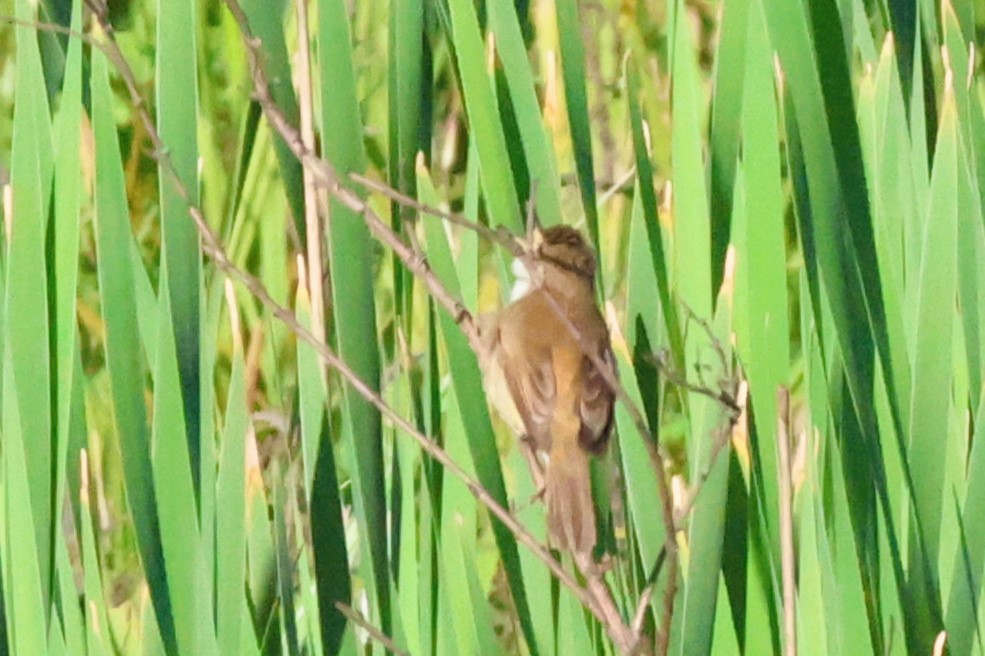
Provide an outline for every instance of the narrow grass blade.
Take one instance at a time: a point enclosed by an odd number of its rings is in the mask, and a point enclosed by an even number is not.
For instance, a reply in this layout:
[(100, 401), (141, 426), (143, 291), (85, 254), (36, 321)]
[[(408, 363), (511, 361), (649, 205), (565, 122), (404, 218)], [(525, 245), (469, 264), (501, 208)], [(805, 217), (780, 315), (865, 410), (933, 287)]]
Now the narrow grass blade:
[(744, 97), (752, 85), (747, 83), (745, 78), (746, 54), (749, 46), (756, 45), (748, 42), (748, 19), (750, 0), (734, 0), (722, 5), (718, 29), (720, 34), (715, 54), (713, 76), (713, 93), (710, 110), (709, 171), (713, 285), (721, 285), (727, 247), (731, 230), (729, 219), (732, 214), (735, 173), (741, 145), (740, 122), (735, 119), (741, 114)]
[[(922, 533), (919, 538), (925, 549), (927, 562), (919, 563), (911, 556), (911, 567), (926, 579), (916, 583), (917, 594), (933, 595), (939, 575), (936, 570), (940, 539), (945, 450), (940, 447), (940, 431), (948, 422), (952, 376), (951, 344), (956, 286), (958, 163), (957, 118), (953, 91), (947, 89), (943, 103), (930, 189), (930, 202), (925, 229), (919, 278), (913, 283), (918, 285), (917, 318), (913, 375), (921, 384), (913, 389), (910, 400), (910, 456), (917, 516), (923, 520), (912, 529)], [(923, 630), (932, 631), (934, 627), (924, 625)], [(941, 612), (938, 605), (934, 614)]]
[(103, 590), (102, 569), (97, 550), (94, 520), (91, 510), (91, 505), (96, 496), (88, 485), (91, 479), (88, 458), (83, 455), (80, 465), (80, 476), (82, 483), (79, 489), (80, 503), (80, 520), (79, 525), (81, 560), (83, 571), (84, 596), (88, 603), (84, 608), (86, 625), (86, 647), (88, 654), (95, 656), (109, 653), (110, 638), (107, 634), (109, 630), (109, 623), (106, 612), (107, 606)]
[(216, 520), (216, 628), (218, 651), (223, 654), (240, 653), (243, 647), (241, 629), (246, 573), (245, 498), (246, 494), (245, 473), (246, 464), (245, 443), (249, 425), (246, 402), (243, 355), (238, 345), (234, 350), (225, 414), (225, 425), (220, 448), (216, 497), (217, 508), (221, 508)]
[[(496, 555), (489, 540), (477, 540), (481, 518), (477, 512), (477, 502), (466, 486), (457, 479), (446, 481), (443, 491), (442, 522), (440, 543), (441, 565), (444, 576), (441, 583), (449, 611), (453, 618), (461, 653), (473, 653), (484, 656), (490, 656), (501, 652), (493, 628), (490, 605), (479, 578), (479, 567)], [(459, 406), (457, 394), (453, 393), (445, 396), (445, 405), (452, 415), (446, 425), (446, 444), (449, 454), (471, 474), (474, 464), (470, 455), (469, 441), (463, 421), (467, 412)], [(521, 637), (515, 634), (514, 641)]]
[(106, 59), (100, 54), (93, 55), (93, 123), (96, 147), (95, 224), (99, 284), (103, 315), (106, 326), (106, 356), (111, 385), (114, 421), (120, 441), (128, 504), (133, 518), (142, 562), (163, 640), (170, 653), (176, 653), (177, 649), (171, 604), (168, 592), (158, 525), (146, 409), (144, 403), (136, 308), (133, 298), (135, 279), (130, 257), (131, 237), (119, 146), (113, 117)]
[[(55, 161), (53, 242), (53, 282), (54, 360), (52, 364), (52, 376), (57, 382), (54, 401), (57, 432), (57, 451), (54, 508), (59, 511), (66, 493), (66, 478), (77, 480), (77, 458), (69, 455), (69, 442), (78, 425), (73, 425), (73, 400), (77, 402), (76, 388), (79, 373), (77, 348), (78, 336), (76, 299), (79, 273), (80, 213), (82, 197), (80, 143), (80, 125), (82, 118), (82, 42), (73, 38), (69, 43), (60, 108), (55, 120), (55, 138), (59, 148)], [(81, 27), (81, 5), (72, 7), (72, 24), (76, 30)], [(69, 460), (76, 464), (72, 471), (67, 469)]]
[(265, 486), (260, 468), (258, 448), (255, 437), (248, 431), (247, 436), (247, 459), (246, 530), (247, 550), (248, 600), (251, 617), (243, 623), (244, 630), (249, 629), (249, 638), (243, 640), (248, 644), (256, 644), (258, 650), (266, 654), (272, 649), (280, 650), (280, 629), (277, 610), (277, 587), (276, 558), (272, 523), (268, 516), (268, 503)]
[[(421, 605), (424, 598), (423, 589), (430, 584), (427, 571), (429, 555), (426, 550), (427, 539), (434, 527), (431, 521), (429, 509), (431, 500), (424, 480), (419, 486), (416, 475), (406, 475), (423, 470), (421, 452), (411, 440), (398, 440), (394, 444), (395, 456), (399, 461), (401, 491), (400, 496), (401, 507), (399, 532), (401, 536), (399, 553), (399, 574), (397, 580), (401, 625), (405, 634), (407, 647), (411, 653), (424, 653), (426, 649), (421, 635), (427, 633), (431, 608)], [(409, 372), (402, 376), (401, 387), (412, 385)]]
[(647, 142), (644, 133), (642, 114), (637, 100), (640, 96), (638, 75), (635, 67), (630, 61), (627, 70), (627, 78), (632, 136), (639, 183), (639, 199), (641, 204), (642, 218), (649, 241), (649, 248), (651, 255), (651, 264), (655, 275), (660, 303), (660, 309), (663, 314), (671, 350), (678, 369), (682, 368), (684, 357), (683, 339), (675, 305), (672, 301), (669, 274), (670, 263), (667, 258), (654, 189), (654, 175)]
[(6, 616), (7, 640), (5, 647), (11, 653), (37, 654), (48, 653), (46, 603), (42, 587), (40, 553), (37, 547), (28, 475), (27, 458), (19, 410), (16, 404), (18, 388), (15, 379), (9, 351), (2, 365), (5, 395), (0, 400), (4, 441), (3, 466), (3, 544), (4, 567), (3, 576), (4, 608)]
[(985, 569), (985, 516), (973, 510), (975, 499), (980, 499), (985, 492), (985, 439), (982, 439), (985, 416), (985, 403), (980, 402), (976, 415), (976, 430), (968, 466), (967, 488), (960, 519), (961, 539), (950, 576), (950, 593), (946, 607), (945, 624), (951, 649), (956, 653), (973, 653), (973, 646), (976, 642), (979, 650), (984, 648), (978, 620), (981, 607), (982, 582)]
[[(424, 105), (429, 101), (431, 84), (422, 87), (425, 69), (430, 64), (425, 58), (429, 44), (424, 32), (425, 5), (421, 0), (405, 0), (391, 4), (388, 25), (388, 164), (387, 174), (392, 187), (414, 198), (416, 178), (414, 170), (416, 156), (420, 150), (430, 156), (430, 143), (422, 140), (422, 135), (427, 133), (421, 119), (431, 115)], [(413, 320), (413, 287), (412, 274), (404, 268), (396, 265), (398, 258), (391, 253), (390, 260), (394, 265), (393, 274), (397, 313), (406, 331)], [(414, 217), (411, 209), (391, 200), (391, 225), (398, 234), (403, 234), (408, 221)]]
[[(60, 632), (64, 638), (66, 654), (85, 654), (85, 621), (81, 606), (78, 602), (79, 595), (76, 587), (75, 574), (68, 550), (67, 542), (64, 537), (64, 531), (56, 541), (56, 558), (55, 572), (58, 579), (58, 619), (49, 625), (52, 633)], [(79, 546), (79, 540), (74, 543)]]
[[(902, 97), (892, 39), (887, 38), (881, 51), (875, 74), (871, 100), (867, 101), (868, 75), (862, 82), (859, 97), (860, 130), (865, 134), (866, 114), (870, 117), (872, 128), (869, 138), (870, 148), (866, 149), (867, 178), (869, 182), (876, 250), (886, 307), (887, 331), (898, 393), (903, 399), (910, 396), (910, 344), (907, 340), (905, 309), (907, 258), (908, 227), (916, 224), (918, 212), (910, 160), (916, 156), (911, 150), (909, 136), (906, 130), (906, 110)], [(899, 404), (903, 423), (909, 422), (908, 404)]]
[[(533, 75), (521, 31), (516, 8), (508, 4), (495, 2), (487, 5), (490, 29), (496, 37), (497, 51), (503, 65), (502, 69), (507, 83), (529, 174), (531, 187), (534, 191), (538, 218), (545, 227), (562, 221), (559, 180), (556, 170), (554, 153), (548, 142), (535, 89)], [(594, 212), (586, 212), (592, 237), (598, 245), (597, 217)], [(594, 196), (594, 179), (592, 184)]]
[[(504, 507), (508, 507), (505, 483), (481, 380), (481, 375), (475, 355), (452, 317), (443, 312), (438, 317), (441, 333), (448, 355), (448, 363), (452, 381), (461, 412), (470, 451), (478, 479), (496, 501)], [(516, 542), (512, 533), (497, 521), (493, 519), (493, 529), (524, 635), (532, 654), (539, 654)], [(432, 221), (425, 224), (427, 250), (434, 272), (454, 295), (458, 293), (459, 285), (454, 259), (441, 223)]]
[[(694, 426), (693, 435), (703, 438), (694, 442), (693, 453), (692, 480), (698, 480), (695, 473), (700, 473), (704, 482), (688, 521), (688, 544), (690, 549), (682, 601), (682, 623), (679, 653), (684, 654), (709, 652), (712, 645), (721, 577), (726, 504), (729, 479), (729, 460), (726, 453), (721, 453), (714, 459), (714, 441), (728, 438), (722, 431), (731, 431), (730, 421), (722, 407), (716, 403), (707, 403), (698, 406), (704, 414), (690, 418)], [(726, 273), (726, 281), (718, 300), (714, 325), (714, 335), (721, 345), (727, 344), (732, 322), (729, 273)], [(714, 379), (724, 379), (729, 373), (721, 368), (730, 366), (729, 362), (714, 365)]]
[[(323, 653), (330, 655), (339, 653), (346, 626), (346, 619), (335, 606), (336, 601), (351, 605), (351, 588), (348, 553), (334, 450), (329, 421), (325, 414), (326, 394), (320, 368), (316, 366), (317, 356), (307, 345), (298, 342), (299, 393), (301, 406), (302, 446), (305, 454), (306, 482), (310, 513), (312, 550), (314, 554), (314, 573), (317, 591), (319, 621)], [(298, 294), (299, 319), (305, 321), (306, 300), (303, 287), (299, 287)]]
[[(422, 111), (422, 78), (424, 70), (424, 3), (420, 0), (403, 0), (392, 5), (388, 28), (389, 144), (389, 175), (391, 184), (397, 189), (413, 196), (416, 179), (414, 171), (415, 159), (419, 150), (429, 150), (428, 145), (420, 142)], [(408, 210), (395, 206), (395, 210), (406, 217)]]
[[(339, 354), (372, 389), (380, 389), (380, 365), (374, 297), (373, 244), (362, 218), (339, 203), (330, 202), (331, 227), (328, 236), (336, 337)], [(352, 470), (353, 498), (361, 533), (369, 543), (369, 559), (366, 580), (373, 582), (375, 602), (378, 606), (381, 628), (385, 634), (390, 634), (391, 618), (387, 509), (383, 460), (382, 429), (379, 411), (347, 388), (344, 393), (346, 408), (343, 439), (355, 459)], [(363, 127), (358, 105), (346, 6), (341, 0), (320, 0), (319, 11), (323, 152), (341, 176), (360, 170), (364, 167)]]
[[(826, 584), (826, 598), (831, 600), (828, 615), (830, 619), (828, 634), (829, 645), (844, 654), (849, 654), (860, 645), (870, 644), (874, 649), (880, 638), (872, 632), (867, 622), (868, 614), (865, 602), (866, 572), (861, 570), (865, 563), (860, 563), (856, 555), (858, 548), (852, 542), (853, 525), (850, 515), (852, 504), (872, 501), (858, 498), (855, 492), (840, 482), (849, 478), (842, 470), (842, 464), (847, 458), (839, 459), (832, 440), (827, 440), (830, 445), (826, 455), (831, 471), (830, 490), (824, 493), (829, 500), (825, 520), (828, 525), (828, 543), (833, 574)], [(844, 427), (845, 434), (842, 440), (858, 440), (857, 427), (853, 432)], [(852, 423), (835, 417), (838, 426), (850, 427)], [(839, 403), (843, 408), (847, 402), (843, 401)]]
[[(277, 580), (277, 613), (283, 632), (279, 653), (285, 653), (291, 656), (300, 656), (297, 622), (296, 593), (294, 583), (293, 557), (290, 551), (287, 533), (287, 514), (290, 510), (290, 505), (286, 497), (289, 484), (287, 480), (289, 475), (280, 469), (281, 463), (272, 463), (269, 473), (273, 490), (273, 522)], [(273, 643), (271, 643), (271, 653), (273, 653)]]
[(585, 56), (577, 0), (558, 0), (556, 6), (567, 114), (575, 153), (575, 161), (583, 207), (590, 234), (594, 243), (599, 244), (599, 221), (596, 194), (594, 165), (586, 85)]
[[(251, 29), (260, 40), (264, 69), (271, 84), (271, 93), (279, 109), (294, 125), (298, 124), (299, 112), (292, 82), (290, 59), (284, 37), (284, 19), (286, 0), (243, 0), (242, 5), (248, 18)], [(276, 153), (285, 192), (298, 236), (303, 250), (306, 238), (304, 226), (304, 198), (301, 165), (278, 135), (274, 137), (274, 148)]]
[[(34, 544), (37, 550), (39, 584), (47, 610), (50, 597), (53, 557), (51, 531), (54, 503), (53, 455), (56, 446), (51, 393), (52, 347), (49, 343), (50, 324), (46, 241), (48, 237), (48, 207), (52, 170), (49, 114), (35, 32), (20, 28), (16, 30), (17, 75), (16, 86), (17, 92), (11, 151), (11, 184), (13, 192), (11, 232), (8, 236), (9, 256), (7, 260), (3, 338), (17, 392), (15, 398), (20, 416), (20, 429), (25, 437), (23, 459), (16, 467), (26, 467), (26, 482), (30, 489), (27, 517), (33, 518)], [(22, 20), (34, 20), (27, 2), (17, 1), (17, 16)]]
[(155, 385), (151, 456), (164, 562), (177, 642), (180, 653), (210, 654), (215, 652), (209, 579), (205, 576), (201, 553), (202, 547), (197, 518), (192, 461), (186, 438), (176, 340), (169, 330), (165, 329), (172, 321), (166, 264), (159, 302), (156, 359), (154, 366), (154, 381)]
[(520, 208), (514, 183), (514, 177), (509, 161), (504, 133), (488, 76), (484, 68), (483, 43), (473, 5), (469, 0), (449, 0), (449, 9), (459, 73), (468, 116), (470, 133), (476, 144), (480, 165), (480, 173), (486, 206), (491, 223), (504, 225), (517, 232), (521, 225), (519, 213)]
[[(654, 567), (665, 540), (664, 523), (656, 504), (657, 480), (649, 454), (636, 430), (629, 412), (620, 402), (615, 408), (615, 420), (620, 438), (619, 451), (626, 489), (631, 521), (635, 531), (643, 567), (647, 572)], [(641, 394), (628, 352), (617, 343), (614, 347), (620, 380), (630, 398), (638, 406), (642, 400)]]
[(762, 491), (760, 512), (767, 531), (766, 558), (772, 571), (778, 571), (779, 557), (776, 421), (776, 389), (788, 382), (790, 355), (787, 311), (786, 248), (776, 96), (773, 80), (773, 65), (762, 7), (758, 0), (751, 0), (748, 15), (745, 61), (745, 80), (740, 132), (742, 140), (741, 183), (738, 175), (734, 185), (745, 187), (733, 196), (737, 205), (743, 203), (744, 221), (741, 229), (737, 224), (733, 237), (736, 248), (736, 340), (749, 386), (755, 440), (753, 445), (755, 478)]
[[(328, 397), (318, 354), (306, 343), (299, 340), (296, 355), (298, 378), (298, 410), (301, 432), (301, 459), (304, 491), (308, 497), (311, 493), (311, 487), (320, 445), (320, 439), (325, 409)], [(305, 285), (299, 284), (295, 296), (295, 312), (302, 325), (311, 326), (311, 310), (309, 297)]]
[(157, 124), (161, 139), (167, 146), (169, 160), (191, 197), (187, 201), (181, 198), (165, 166), (159, 165), (160, 218), (162, 237), (162, 259), (167, 263), (161, 269), (167, 272), (173, 331), (177, 351), (187, 440), (197, 504), (201, 483), (201, 435), (200, 313), (202, 278), (198, 230), (188, 215), (187, 202), (197, 203), (198, 175), (198, 74), (196, 62), (196, 9), (194, 0), (159, 0), (158, 15), (167, 18), (157, 21), (156, 110)]
[[(707, 320), (712, 316), (712, 299), (717, 290), (712, 290), (711, 259), (711, 232), (702, 153), (701, 125), (705, 110), (703, 95), (699, 83), (697, 65), (686, 14), (678, 10), (673, 35), (672, 106), (674, 126), (672, 136), (673, 180), (673, 244), (671, 269), (674, 273), (674, 286), (680, 299), (700, 318)], [(694, 359), (695, 339), (688, 339), (687, 353), (689, 362)]]

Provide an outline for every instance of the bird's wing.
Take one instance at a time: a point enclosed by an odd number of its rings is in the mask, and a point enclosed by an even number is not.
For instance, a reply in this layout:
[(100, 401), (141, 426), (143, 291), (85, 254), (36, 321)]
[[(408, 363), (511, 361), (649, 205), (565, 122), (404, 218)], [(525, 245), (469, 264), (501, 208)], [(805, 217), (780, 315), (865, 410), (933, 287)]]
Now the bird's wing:
[[(585, 356), (582, 361), (582, 373), (583, 383), (579, 409), (581, 424), (579, 435), (579, 444), (586, 450), (595, 454), (600, 454), (606, 446), (610, 433), (613, 417), (614, 395), (604, 376), (593, 363), (591, 358)], [(608, 343), (603, 343), (598, 353), (598, 357), (608, 367), (614, 376), (616, 372), (613, 353)]]
[(503, 350), (503, 357), (508, 358), (508, 362), (504, 362), (504, 369), (512, 374), (505, 377), (529, 438), (533, 439), (537, 449), (549, 450), (551, 441), (551, 425), (556, 395), (556, 384), (550, 349), (536, 349), (533, 354), (529, 348), (521, 354), (511, 350)]

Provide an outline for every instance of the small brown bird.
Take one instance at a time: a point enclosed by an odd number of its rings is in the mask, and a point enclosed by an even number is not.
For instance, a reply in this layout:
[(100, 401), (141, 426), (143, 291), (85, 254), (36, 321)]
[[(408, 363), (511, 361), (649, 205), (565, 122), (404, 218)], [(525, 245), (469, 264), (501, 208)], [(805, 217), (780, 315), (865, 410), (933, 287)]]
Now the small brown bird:
[(480, 355), (487, 395), (499, 414), (527, 447), (535, 480), (541, 477), (539, 453), (549, 454), (543, 481), (549, 533), (555, 546), (588, 556), (596, 543), (596, 526), (589, 467), (589, 455), (601, 455), (607, 443), (612, 423), (614, 394), (587, 352), (611, 368), (613, 361), (607, 329), (594, 297), (595, 255), (578, 230), (561, 225), (535, 232), (530, 253), (513, 264), (529, 277), (529, 287), (525, 293), (495, 314), (482, 319), (483, 351)]

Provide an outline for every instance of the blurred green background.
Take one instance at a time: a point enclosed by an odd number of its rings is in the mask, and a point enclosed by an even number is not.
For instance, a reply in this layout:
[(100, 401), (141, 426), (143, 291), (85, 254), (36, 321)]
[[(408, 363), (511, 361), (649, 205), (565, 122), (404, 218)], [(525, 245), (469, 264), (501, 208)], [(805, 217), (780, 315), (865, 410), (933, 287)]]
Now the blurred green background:
[[(420, 246), (438, 278), (474, 313), (495, 310), (511, 284), (508, 255), (469, 230), (410, 210), (347, 176), (355, 172), (470, 220), (519, 231), (528, 201), (544, 223), (568, 222), (590, 234), (600, 256), (599, 295), (611, 328), (621, 383), (647, 427), (641, 436), (625, 403), (616, 408), (617, 439), (593, 471), (612, 600), (627, 624), (650, 585), (638, 620), (648, 648), (682, 654), (979, 654), (985, 652), (981, 598), (985, 560), (985, 396), (985, 86), (980, 70), (985, 8), (983, 0), (390, 0), (242, 0), (276, 104), (316, 153), (406, 241)], [(541, 541), (545, 515), (514, 437), (487, 411), (474, 357), (456, 323), (389, 249), (371, 237), (361, 214), (317, 187), (262, 114), (239, 28), (222, 0), (92, 3), (64, 0), (0, 0), (0, 589), (0, 648), (11, 654), (366, 654), (610, 654), (618, 651), (594, 615), (452, 475), (351, 387), (270, 307), (205, 257), (187, 207), (198, 206), (235, 268), (250, 273), (408, 422), (437, 443)], [(156, 146), (105, 43), (92, 9), (107, 20), (164, 149)], [(657, 473), (671, 482), (675, 535), (667, 541)], [(658, 473), (644, 441), (663, 455)], [(713, 396), (739, 402), (738, 417)]]

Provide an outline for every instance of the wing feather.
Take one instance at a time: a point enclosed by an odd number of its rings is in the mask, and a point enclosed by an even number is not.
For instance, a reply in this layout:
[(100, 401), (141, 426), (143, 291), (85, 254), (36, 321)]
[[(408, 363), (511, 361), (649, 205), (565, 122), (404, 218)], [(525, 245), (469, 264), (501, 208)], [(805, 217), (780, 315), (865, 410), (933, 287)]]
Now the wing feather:
[[(605, 449), (611, 430), (613, 415), (614, 395), (603, 375), (588, 357), (584, 357), (582, 363), (583, 386), (579, 407), (579, 413), (581, 420), (581, 428), (579, 434), (579, 444), (586, 450), (597, 455)], [(614, 358), (610, 347), (606, 343), (599, 353), (599, 357), (615, 375)]]

